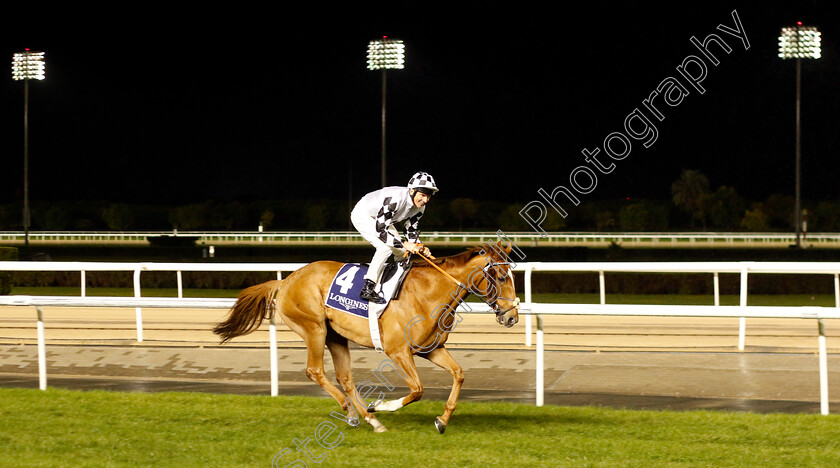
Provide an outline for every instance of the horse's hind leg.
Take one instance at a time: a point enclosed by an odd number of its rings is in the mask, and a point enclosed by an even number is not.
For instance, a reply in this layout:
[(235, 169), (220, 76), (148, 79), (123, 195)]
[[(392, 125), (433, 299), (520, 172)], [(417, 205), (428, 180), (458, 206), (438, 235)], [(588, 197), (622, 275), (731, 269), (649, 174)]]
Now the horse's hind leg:
[[(306, 333), (301, 333), (303, 327), (290, 321), (286, 321), (287, 325), (304, 338), (305, 343), (307, 347), (307, 361), (306, 374), (308, 378), (322, 387), (341, 405), (343, 409), (348, 410), (348, 405), (345, 396), (334, 384), (327, 379), (324, 367), (324, 350), (327, 332), (326, 331), (326, 326), (318, 323), (309, 323), (307, 327)], [(352, 424), (352, 420), (347, 422)]]
[(464, 380), (462, 368), (454, 359), (445, 347), (441, 347), (437, 348), (425, 355), (420, 355), (431, 362), (448, 371), (453, 376), (453, 385), (442, 416), (436, 418), (435, 425), (439, 432), (443, 433), (451, 415), (454, 411), (457, 403), (462, 385)]
[(347, 339), (330, 330), (328, 334), (326, 343), (333, 359), (333, 363), (336, 373), (336, 378), (343, 388), (348, 396), (347, 401), (352, 402), (352, 407), (349, 403), (344, 409), (348, 411), (348, 418), (352, 418), (353, 414), (352, 410), (354, 406), (365, 421), (372, 425), (375, 432), (382, 432), (387, 431), (386, 427), (380, 423), (376, 417), (367, 411), (367, 406), (362, 398), (358, 393), (353, 380), (351, 368), (351, 362)]

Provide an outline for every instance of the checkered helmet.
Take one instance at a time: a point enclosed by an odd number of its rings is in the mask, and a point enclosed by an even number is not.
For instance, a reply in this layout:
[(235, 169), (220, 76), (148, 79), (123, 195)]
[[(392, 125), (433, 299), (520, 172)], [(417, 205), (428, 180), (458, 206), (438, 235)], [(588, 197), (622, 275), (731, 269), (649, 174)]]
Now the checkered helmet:
[(409, 189), (418, 189), (424, 192), (429, 192), (434, 193), (438, 191), (436, 184), (433, 177), (429, 174), (425, 172), (417, 172), (412, 176), (407, 185)]

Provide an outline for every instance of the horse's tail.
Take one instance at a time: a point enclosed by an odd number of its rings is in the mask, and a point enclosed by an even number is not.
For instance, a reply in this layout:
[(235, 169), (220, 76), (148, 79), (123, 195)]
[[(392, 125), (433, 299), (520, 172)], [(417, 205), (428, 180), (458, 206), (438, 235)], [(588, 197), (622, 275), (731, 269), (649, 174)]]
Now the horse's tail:
[(277, 291), (282, 284), (282, 280), (274, 280), (247, 288), (240, 293), (234, 305), (230, 310), (226, 319), (213, 328), (213, 333), (221, 337), (221, 345), (233, 338), (253, 332), (259, 327), (264, 319), (270, 319), (275, 312), (276, 308), (274, 299)]

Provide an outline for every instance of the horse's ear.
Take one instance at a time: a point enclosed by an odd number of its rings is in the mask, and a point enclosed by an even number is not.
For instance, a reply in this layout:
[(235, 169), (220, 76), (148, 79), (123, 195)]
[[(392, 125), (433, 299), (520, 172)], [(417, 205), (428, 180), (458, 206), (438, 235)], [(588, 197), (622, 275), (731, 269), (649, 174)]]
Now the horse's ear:
[(503, 250), (506, 254), (510, 253), (512, 249), (511, 244), (504, 244), (501, 240), (497, 240), (497, 245), (499, 246), (500, 250)]

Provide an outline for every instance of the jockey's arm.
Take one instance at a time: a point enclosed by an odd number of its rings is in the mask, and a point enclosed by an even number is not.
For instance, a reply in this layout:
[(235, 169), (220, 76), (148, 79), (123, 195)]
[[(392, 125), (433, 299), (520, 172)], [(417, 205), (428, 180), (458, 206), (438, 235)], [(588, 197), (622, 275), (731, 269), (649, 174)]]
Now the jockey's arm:
[(420, 218), (424, 215), (422, 211), (414, 216), (408, 219), (405, 224), (405, 229), (406, 239), (403, 244), (403, 247), (409, 252), (413, 254), (421, 254), (424, 256), (433, 258), (429, 249), (422, 244), (419, 239), (419, 231), (418, 227)]

